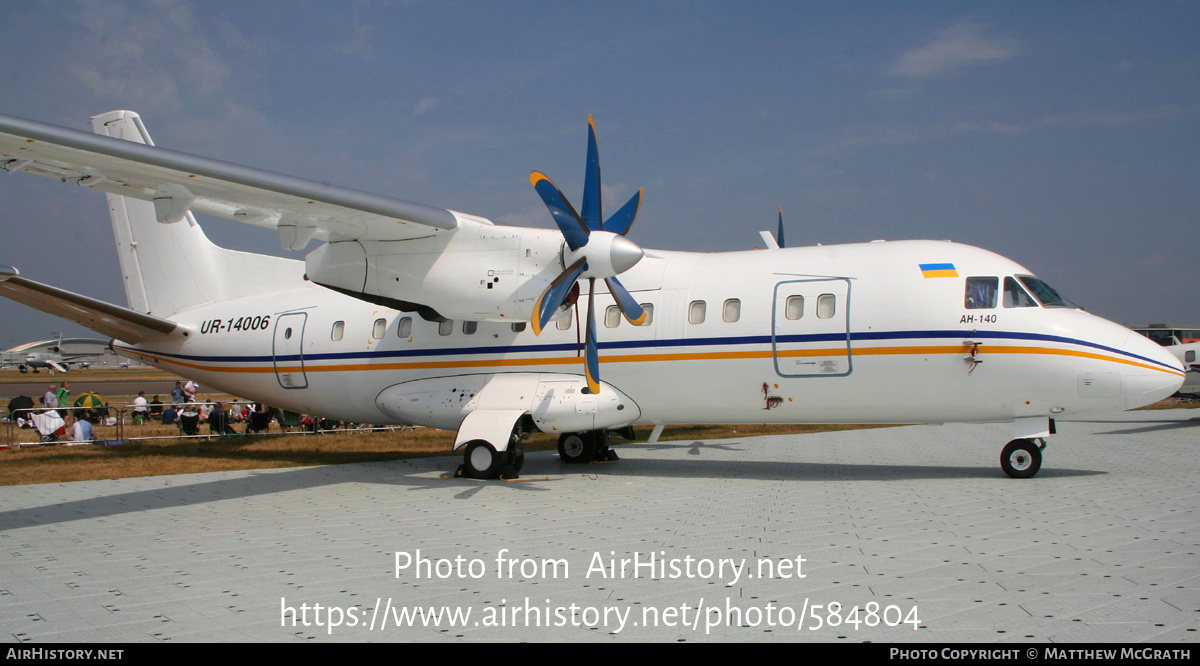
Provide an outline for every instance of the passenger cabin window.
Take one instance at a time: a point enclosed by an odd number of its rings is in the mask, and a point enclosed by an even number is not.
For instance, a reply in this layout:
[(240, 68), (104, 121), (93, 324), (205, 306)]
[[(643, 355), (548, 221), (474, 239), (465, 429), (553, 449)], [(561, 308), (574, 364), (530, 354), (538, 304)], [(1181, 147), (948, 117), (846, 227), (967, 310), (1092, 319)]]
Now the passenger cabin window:
[(800, 295), (794, 295), (788, 297), (786, 301), (785, 312), (786, 319), (791, 320), (797, 320), (802, 318), (804, 309), (804, 297)]
[(706, 301), (692, 301), (689, 307), (688, 321), (692, 324), (699, 324), (705, 322), (706, 312)]
[(965, 309), (990, 309), (997, 307), (999, 288), (999, 279), (995, 277), (968, 277), (966, 281), (965, 303)]
[(730, 323), (737, 322), (740, 318), (740, 299), (729, 299), (724, 302), (722, 314), (723, 321)]
[(412, 317), (403, 317), (400, 321), (397, 328), (398, 337), (403, 338), (407, 338), (411, 336), (412, 328)]
[(1044, 307), (1061, 307), (1076, 308), (1077, 306), (1062, 296), (1055, 290), (1044, 282), (1031, 276), (1019, 276), (1018, 279), (1034, 296)]
[(559, 330), (569, 330), (572, 325), (572, 319), (570, 315), (563, 317), (556, 322), (556, 328)]
[(653, 317), (653, 312), (654, 306), (647, 303), (643, 303), (638, 305), (640, 305), (645, 313), (645, 318), (640, 326), (648, 326), (652, 323)]
[(344, 321), (336, 321), (333, 325), (331, 335), (332, 341), (341, 341), (344, 336), (344, 330), (345, 326)]
[(477, 330), (478, 323), (474, 321), (463, 321), (462, 329), (464, 334), (469, 335), (475, 334)]
[(385, 336), (387, 320), (385, 318), (376, 319), (373, 325), (372, 334), (373, 338), (377, 340), (381, 339)]
[(1185, 362), (1190, 364), (1196, 362), (1196, 350), (1189, 350), (1185, 352)]
[(1004, 281), (1004, 293), (1003, 304), (1005, 308), (1036, 307), (1036, 302), (1021, 287), (1013, 277), (1006, 277)]
[(511, 324), (511, 330), (516, 333), (522, 333), (526, 328), (526, 322), (515, 322)]
[(453, 320), (446, 320), (439, 323), (438, 331), (440, 336), (448, 336), (452, 334), (453, 328)]
[(614, 328), (619, 325), (622, 317), (619, 307), (615, 305), (607, 307), (605, 311), (604, 323), (607, 328)]
[(833, 294), (823, 294), (818, 297), (817, 308), (817, 317), (824, 319), (828, 319), (834, 317), (836, 313), (836, 296)]

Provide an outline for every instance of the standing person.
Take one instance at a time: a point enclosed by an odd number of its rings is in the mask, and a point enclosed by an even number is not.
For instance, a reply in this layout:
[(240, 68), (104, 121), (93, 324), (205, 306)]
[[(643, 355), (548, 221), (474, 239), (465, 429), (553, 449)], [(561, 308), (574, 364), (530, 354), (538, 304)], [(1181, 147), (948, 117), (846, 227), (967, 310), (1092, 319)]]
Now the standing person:
[(182, 404), (186, 400), (184, 391), (182, 387), (182, 382), (177, 381), (172, 389), (172, 402), (175, 404)]
[(196, 402), (196, 396), (199, 386), (197, 383), (192, 380), (188, 380), (183, 386), (183, 391), (187, 402), (192, 403)]
[(50, 384), (47, 391), (42, 398), (43, 407), (57, 409), (59, 406), (56, 391), (57, 387), (53, 384)]
[(144, 424), (148, 414), (148, 402), (143, 391), (139, 391), (138, 395), (133, 402), (133, 415), (135, 424)]
[(61, 409), (64, 420), (69, 422), (71, 413), (68, 408), (70, 406), (69, 397), (69, 382), (64, 380), (56, 392), (56, 394), (58, 405)]

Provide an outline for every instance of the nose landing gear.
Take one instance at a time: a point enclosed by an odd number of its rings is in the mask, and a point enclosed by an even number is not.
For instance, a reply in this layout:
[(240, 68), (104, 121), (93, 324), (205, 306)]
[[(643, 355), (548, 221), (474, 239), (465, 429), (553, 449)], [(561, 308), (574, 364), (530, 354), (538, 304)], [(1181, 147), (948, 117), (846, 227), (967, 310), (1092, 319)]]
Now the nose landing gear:
[(1032, 439), (1016, 439), (1009, 442), (1003, 449), (1000, 460), (1002, 470), (1009, 476), (1013, 478), (1032, 478), (1040, 469), (1042, 458), (1042, 452), (1046, 444), (1044, 438), (1036, 438)]

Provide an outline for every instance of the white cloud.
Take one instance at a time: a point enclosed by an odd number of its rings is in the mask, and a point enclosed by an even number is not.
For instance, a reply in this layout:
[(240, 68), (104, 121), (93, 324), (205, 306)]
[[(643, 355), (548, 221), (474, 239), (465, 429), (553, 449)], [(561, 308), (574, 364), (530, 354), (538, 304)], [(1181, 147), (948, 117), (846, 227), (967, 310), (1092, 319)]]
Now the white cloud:
[(437, 97), (425, 97), (413, 108), (412, 115), (419, 117), (430, 111), (438, 108), (440, 103)]
[(1047, 118), (1041, 122), (1046, 125), (1078, 125), (1121, 126), (1130, 125), (1159, 120), (1171, 119), (1184, 113), (1184, 109), (1174, 105), (1165, 105), (1152, 109), (1128, 112), (1108, 112), (1108, 111), (1061, 115)]
[(1007, 38), (985, 36), (982, 26), (969, 21), (964, 21), (939, 32), (925, 44), (903, 54), (891, 67), (891, 74), (908, 78), (930, 78), (948, 74), (965, 67), (983, 64), (1003, 62), (1011, 59), (1017, 55), (1019, 49), (1015, 41)]

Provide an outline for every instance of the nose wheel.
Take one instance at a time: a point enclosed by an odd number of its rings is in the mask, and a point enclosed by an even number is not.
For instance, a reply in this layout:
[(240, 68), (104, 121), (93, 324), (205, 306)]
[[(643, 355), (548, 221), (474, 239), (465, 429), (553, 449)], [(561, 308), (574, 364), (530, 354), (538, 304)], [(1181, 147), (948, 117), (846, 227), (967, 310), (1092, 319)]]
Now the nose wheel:
[(1042, 439), (1040, 445), (1037, 440), (1025, 439), (1017, 439), (1009, 442), (1002, 451), (1000, 462), (1003, 470), (1007, 475), (1013, 478), (1032, 478), (1040, 469), (1042, 458), (1042, 450), (1045, 445)]

